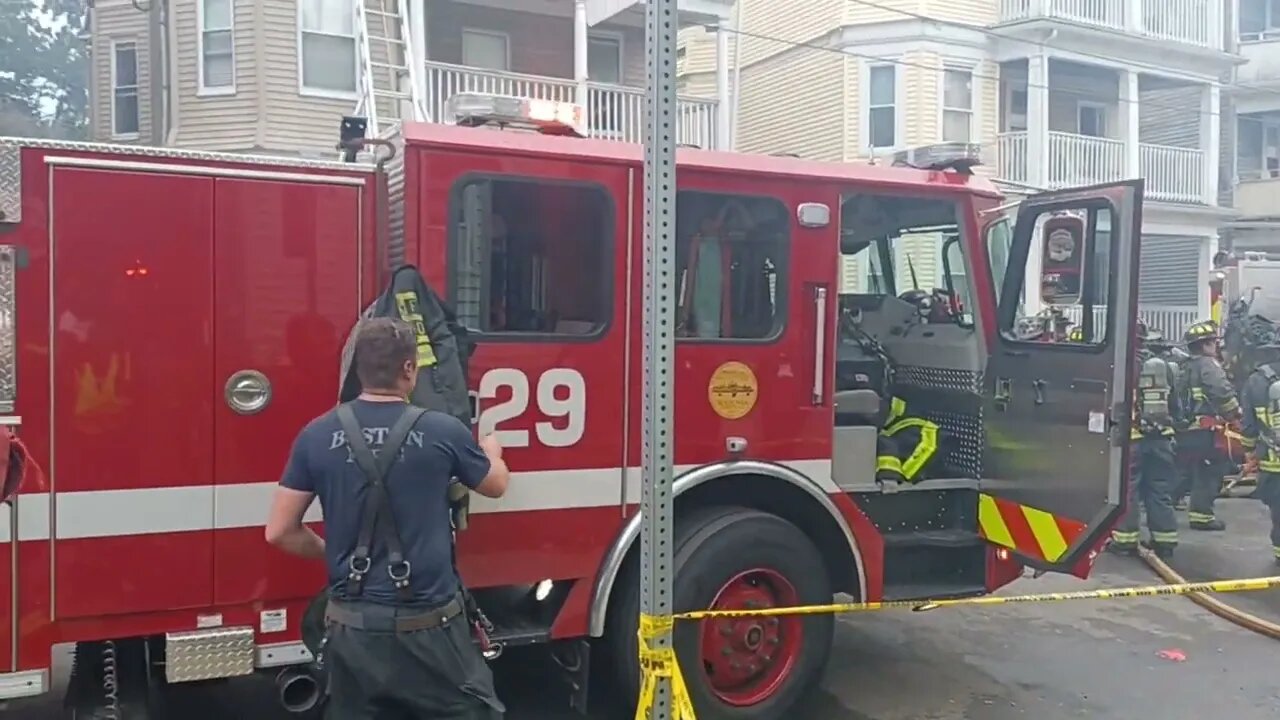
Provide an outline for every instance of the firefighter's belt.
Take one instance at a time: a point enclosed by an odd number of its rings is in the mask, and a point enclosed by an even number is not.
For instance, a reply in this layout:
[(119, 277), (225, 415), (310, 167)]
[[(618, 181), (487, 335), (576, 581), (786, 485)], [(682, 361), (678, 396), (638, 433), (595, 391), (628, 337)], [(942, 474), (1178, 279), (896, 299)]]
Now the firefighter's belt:
[(327, 623), (331, 622), (351, 628), (376, 632), (389, 632), (406, 633), (435, 628), (460, 615), (463, 611), (463, 602), (458, 596), (443, 606), (430, 610), (395, 616), (362, 612), (361, 610), (343, 605), (341, 601), (331, 600), (326, 609), (325, 619)]
[(382, 541), (387, 547), (387, 572), (400, 600), (407, 602), (412, 596), (410, 585), (411, 565), (404, 555), (402, 542), (395, 524), (393, 509), (385, 482), (386, 477), (399, 455), (400, 450), (418, 419), (426, 410), (421, 407), (405, 404), (403, 413), (389, 432), (376, 458), (369, 448), (350, 405), (344, 403), (337, 408), (337, 416), (355, 462), (365, 476), (368, 486), (360, 523), (356, 546), (349, 560), (346, 594), (353, 598), (361, 596), (365, 577), (371, 568), (371, 555), (374, 532), (378, 531)]

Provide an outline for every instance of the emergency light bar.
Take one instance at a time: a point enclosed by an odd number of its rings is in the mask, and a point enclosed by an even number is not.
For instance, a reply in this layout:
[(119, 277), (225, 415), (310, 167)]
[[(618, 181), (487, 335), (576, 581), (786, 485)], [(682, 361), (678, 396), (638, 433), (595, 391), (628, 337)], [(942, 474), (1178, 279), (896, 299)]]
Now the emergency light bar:
[(962, 174), (971, 174), (974, 166), (982, 165), (980, 146), (974, 143), (949, 142), (898, 151), (893, 156), (893, 165), (931, 170), (946, 170), (951, 169)]
[(488, 125), (529, 129), (548, 134), (582, 136), (586, 110), (579, 104), (549, 100), (468, 92), (453, 95), (445, 103), (445, 116), (452, 119), (455, 124), (472, 127)]

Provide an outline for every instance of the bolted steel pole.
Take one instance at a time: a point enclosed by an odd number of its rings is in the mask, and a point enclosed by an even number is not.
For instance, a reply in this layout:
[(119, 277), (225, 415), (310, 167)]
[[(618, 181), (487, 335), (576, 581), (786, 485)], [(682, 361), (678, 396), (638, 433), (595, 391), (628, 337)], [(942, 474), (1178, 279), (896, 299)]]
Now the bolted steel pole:
[[(647, 98), (644, 143), (644, 333), (643, 384), (644, 393), (642, 447), (641, 614), (666, 617), (672, 613), (672, 516), (674, 348), (675, 301), (677, 284), (675, 258), (676, 169), (675, 163), (677, 106), (676, 91), (676, 39), (678, 24), (676, 0), (647, 0), (646, 9)], [(671, 717), (670, 682), (662, 678), (649, 717), (653, 720), (666, 720)], [(656, 648), (670, 648), (670, 633), (653, 641)]]

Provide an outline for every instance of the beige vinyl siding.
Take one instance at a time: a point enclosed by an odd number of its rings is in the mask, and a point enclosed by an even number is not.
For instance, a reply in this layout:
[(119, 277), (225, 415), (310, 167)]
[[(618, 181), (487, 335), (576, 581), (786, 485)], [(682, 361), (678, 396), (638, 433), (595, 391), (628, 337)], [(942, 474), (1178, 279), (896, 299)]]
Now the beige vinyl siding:
[[(686, 96), (712, 98), (716, 97), (716, 78), (715, 73), (717, 65), (716, 40), (715, 33), (702, 27), (692, 27), (681, 30), (679, 43), (684, 53), (677, 70), (680, 94)], [(732, 60), (736, 43), (734, 37), (730, 35), (728, 67), (733, 68)]]
[(94, 139), (102, 141), (113, 141), (112, 128), (112, 81), (113, 43), (135, 43), (137, 63), (139, 126), (136, 142), (149, 142), (151, 129), (148, 17), (126, 2), (125, 4), (103, 4), (93, 10), (90, 29), (91, 35), (92, 86), (91, 93), (91, 134)]
[(890, 21), (900, 21), (908, 18), (907, 12), (919, 16), (927, 13), (928, 0), (873, 0), (876, 4), (884, 7), (876, 7), (854, 0), (840, 0), (843, 7), (843, 19), (845, 24), (861, 24)]
[(999, 21), (1000, 0), (922, 0), (915, 3), (923, 6), (922, 14), (930, 17), (973, 25), (984, 26), (993, 25)]
[(269, 151), (316, 155), (333, 154), (342, 115), (351, 115), (356, 106), (357, 98), (341, 99), (301, 94), (299, 73), (298, 6), (295, 0), (257, 0), (261, 3), (262, 35), (260, 52), (264, 99), (262, 111), (264, 118), (262, 144)]
[(169, 43), (174, 50), (176, 115), (176, 126), (173, 133), (173, 144), (178, 147), (230, 151), (253, 150), (258, 143), (259, 92), (256, 57), (257, 49), (257, 33), (262, 23), (255, 13), (253, 0), (234, 0), (233, 27), (233, 42), (235, 67), (234, 94), (199, 96), (199, 22), (200, 0), (172, 0), (170, 7), (172, 28), (176, 42)]
[(846, 0), (739, 0), (740, 26), (744, 33), (741, 50), (745, 67), (791, 49), (788, 43), (811, 42), (841, 25), (842, 7)]
[(841, 131), (844, 126), (842, 94), (845, 90), (842, 55), (836, 53), (798, 50), (751, 66), (743, 70), (737, 150), (756, 153), (792, 153), (808, 159), (825, 160), (840, 160), (843, 153), (843, 140)]
[(942, 79), (943, 63), (940, 55), (929, 52), (908, 52), (902, 57), (898, 72), (899, 82), (905, 82), (905, 93), (899, 93), (900, 98), (905, 94), (905, 108), (899, 108), (898, 113), (905, 112), (906, 130), (898, 140), (899, 147), (914, 147), (938, 142), (941, 138), (941, 127)]

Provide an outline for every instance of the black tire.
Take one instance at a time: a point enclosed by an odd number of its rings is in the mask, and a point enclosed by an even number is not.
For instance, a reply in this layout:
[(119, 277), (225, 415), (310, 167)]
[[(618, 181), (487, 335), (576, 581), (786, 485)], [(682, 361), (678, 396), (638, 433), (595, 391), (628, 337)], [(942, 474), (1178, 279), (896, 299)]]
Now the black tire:
[[(708, 608), (724, 584), (744, 571), (762, 567), (781, 576), (794, 587), (800, 605), (831, 603), (833, 593), (827, 569), (817, 548), (798, 528), (779, 517), (752, 509), (736, 507), (700, 508), (677, 520), (674, 547), (674, 604), (677, 612)], [(834, 623), (832, 615), (815, 615), (799, 618), (802, 639), (789, 673), (769, 695), (750, 705), (729, 705), (714, 693), (700, 656), (701, 623), (685, 622), (677, 624), (674, 640), (685, 681), (700, 720), (778, 720), (793, 716), (796, 704), (819, 682), (830, 654)], [(639, 687), (637, 624), (638, 620), (638, 568), (633, 562), (616, 584), (613, 606), (605, 636), (621, 698), (634, 709)]]

